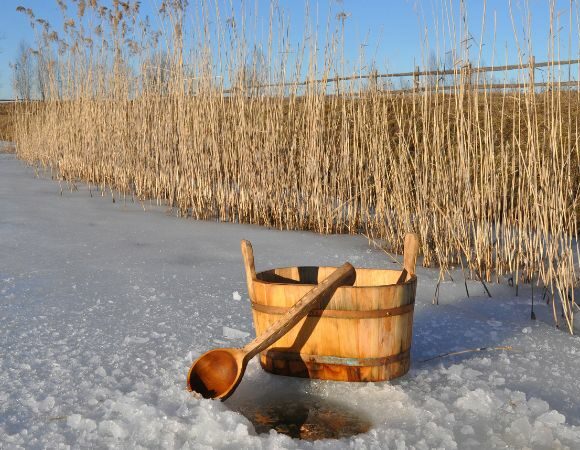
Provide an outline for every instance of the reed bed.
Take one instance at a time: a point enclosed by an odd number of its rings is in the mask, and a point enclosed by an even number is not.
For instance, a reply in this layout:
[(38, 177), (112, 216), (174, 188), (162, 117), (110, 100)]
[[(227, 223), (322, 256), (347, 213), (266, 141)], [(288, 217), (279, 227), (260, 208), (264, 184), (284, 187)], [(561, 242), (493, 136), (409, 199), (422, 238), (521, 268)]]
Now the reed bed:
[[(475, 80), (461, 69), (446, 79), (447, 91), (436, 78), (427, 90), (419, 85), (403, 93), (361, 82), (327, 84), (300, 81), (327, 78), (343, 70), (340, 26), (321, 51), (315, 44), (304, 44), (295, 51), (300, 57), (288, 59), (288, 43), (283, 39), (284, 20), (272, 6), (269, 42), (260, 47), (250, 45), (243, 19), (222, 16), (212, 3), (202, 3), (191, 12), (182, 1), (162, 1), (160, 15), (164, 32), (155, 31), (139, 16), (139, 3), (114, 1), (107, 8), (96, 1), (75, 1), (63, 7), (65, 29), (58, 34), (24, 7), (38, 34), (37, 58), (45, 64), (43, 102), (29, 102), (15, 110), (17, 153), (24, 161), (50, 169), (60, 180), (88, 182), (93, 192), (139, 201), (153, 200), (171, 206), (178, 214), (199, 219), (249, 223), (282, 229), (311, 230), (322, 233), (361, 233), (385, 243), (389, 251), (400, 252), (404, 234), (411, 229), (421, 235), (425, 266), (439, 266), (442, 279), (452, 267), (461, 267), (466, 276), (486, 281), (510, 278), (517, 285), (526, 281), (543, 286), (552, 302), (555, 321), (573, 333), (578, 281), (578, 230), (580, 206), (579, 89), (561, 88), (555, 67), (547, 70), (548, 87), (539, 91), (524, 72), (520, 81), (530, 85), (524, 89), (474, 89)], [(186, 22), (193, 16), (193, 33), (186, 35)]]

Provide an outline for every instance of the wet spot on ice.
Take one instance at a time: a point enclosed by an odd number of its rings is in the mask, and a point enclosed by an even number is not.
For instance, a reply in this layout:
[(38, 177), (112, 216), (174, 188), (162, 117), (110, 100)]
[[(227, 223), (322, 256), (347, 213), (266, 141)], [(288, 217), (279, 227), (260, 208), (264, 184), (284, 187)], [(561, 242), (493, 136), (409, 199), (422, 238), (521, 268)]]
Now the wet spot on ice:
[(323, 439), (340, 439), (368, 432), (371, 428), (371, 422), (363, 411), (355, 410), (349, 406), (314, 396), (286, 394), (285, 395), (271, 396), (263, 396), (236, 406), (235, 410), (241, 413), (252, 423), (257, 434), (267, 434), (272, 430), (296, 438), (313, 441)]

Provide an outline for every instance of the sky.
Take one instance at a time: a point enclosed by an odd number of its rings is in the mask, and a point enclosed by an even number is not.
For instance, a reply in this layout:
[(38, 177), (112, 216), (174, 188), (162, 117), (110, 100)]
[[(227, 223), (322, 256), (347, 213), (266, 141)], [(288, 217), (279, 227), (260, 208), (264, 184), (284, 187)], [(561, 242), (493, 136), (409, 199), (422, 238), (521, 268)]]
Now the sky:
[[(416, 66), (426, 67), (436, 54), (441, 61), (450, 47), (450, 17), (457, 28), (462, 21), (459, 0), (310, 0), (309, 5), (311, 25), (323, 36), (327, 25), (341, 29), (340, 13), (344, 11), (344, 58), (349, 67), (356, 67), (363, 71), (375, 67), (380, 73), (410, 71)], [(470, 30), (470, 59), (483, 65), (516, 64), (521, 59), (528, 60), (525, 28), (530, 28), (535, 61), (547, 60), (549, 53), (550, 19), (550, 0), (465, 0), (466, 20)], [(48, 20), (57, 31), (61, 28), (62, 20), (55, 0), (0, 0), (0, 99), (13, 98), (10, 63), (15, 60), (19, 44), (22, 40), (33, 46), (34, 36), (26, 17), (15, 10), (20, 5), (32, 9), (36, 16)], [(580, 13), (580, 6), (578, 0), (553, 0), (561, 32), (560, 59), (577, 58), (579, 34), (576, 19)], [(289, 28), (288, 38), (294, 49), (304, 39), (305, 31), (307, 2), (297, 0), (279, 0), (278, 4), (284, 12)], [(264, 0), (246, 0), (246, 10), (258, 11), (252, 14), (253, 27), (250, 39), (263, 42), (267, 40), (268, 19), (271, 2)], [(141, 12), (150, 16), (154, 25), (158, 18), (157, 11), (162, 0), (142, 0)], [(223, 21), (229, 8), (230, 0), (217, 0), (224, 11)], [(235, 16), (241, 12), (240, 0), (231, 0)], [(530, 16), (530, 27), (526, 27), (526, 10)], [(190, 7), (194, 8), (200, 1), (190, 0)], [(571, 15), (573, 22), (571, 35), (569, 22)], [(518, 37), (519, 51), (514, 36)], [(366, 56), (361, 62), (361, 52)], [(483, 45), (479, 56), (480, 41)], [(105, 5), (111, 1), (101, 0)], [(195, 22), (194, 14), (189, 20)], [(567, 44), (571, 36), (572, 45)], [(575, 65), (573, 73), (579, 71)], [(485, 26), (482, 34), (482, 22)]]

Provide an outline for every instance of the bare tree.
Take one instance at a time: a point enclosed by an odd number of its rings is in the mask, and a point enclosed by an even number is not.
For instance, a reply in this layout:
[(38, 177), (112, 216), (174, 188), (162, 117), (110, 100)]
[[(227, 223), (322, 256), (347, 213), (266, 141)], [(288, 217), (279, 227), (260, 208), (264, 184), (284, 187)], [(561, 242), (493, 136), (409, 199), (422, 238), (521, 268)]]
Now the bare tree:
[(44, 50), (35, 54), (36, 58), (35, 64), (33, 64), (33, 69), (36, 73), (36, 84), (37, 90), (41, 100), (45, 100), (48, 96), (49, 84), (50, 62), (50, 58), (47, 58)]
[(144, 61), (143, 69), (143, 83), (147, 88), (152, 89), (163, 95), (168, 93), (172, 70), (171, 57), (165, 52), (159, 51), (154, 53)]
[(441, 71), (440, 62), (437, 56), (433, 50), (431, 50), (427, 63), (427, 67), (426, 70), (430, 72), (436, 72), (432, 74), (425, 77), (425, 83), (427, 87), (432, 88), (436, 87), (439, 84), (440, 80), (439, 72)]
[(17, 98), (23, 100), (31, 100), (33, 93), (33, 86), (34, 64), (31, 55), (31, 50), (29, 46), (25, 41), (21, 41), (18, 48), (18, 54), (15, 62), (11, 65), (13, 72), (13, 86), (14, 92)]
[(246, 62), (239, 67), (235, 75), (235, 79), (234, 84), (238, 89), (242, 89), (244, 92), (258, 94), (261, 85), (265, 84), (267, 72), (265, 57), (261, 49), (255, 46), (253, 51), (250, 55)]

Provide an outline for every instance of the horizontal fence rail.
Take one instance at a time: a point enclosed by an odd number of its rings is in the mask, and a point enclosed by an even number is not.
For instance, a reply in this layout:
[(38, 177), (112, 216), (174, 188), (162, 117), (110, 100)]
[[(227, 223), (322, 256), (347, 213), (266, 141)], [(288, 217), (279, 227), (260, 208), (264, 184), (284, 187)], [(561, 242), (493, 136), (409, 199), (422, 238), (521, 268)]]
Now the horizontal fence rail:
[[(474, 67), (470, 64), (458, 65), (453, 69), (435, 70), (427, 70), (421, 71), (418, 66), (415, 71), (392, 73), (372, 73), (348, 76), (338, 76), (311, 80), (277, 83), (270, 83), (250, 85), (243, 87), (235, 87), (223, 90), (223, 94), (230, 94), (250, 89), (280, 88), (289, 87), (300, 87), (319, 84), (324, 85), (343, 82), (368, 80), (376, 85), (375, 90), (404, 93), (438, 90), (447, 91), (457, 89), (457, 83), (450, 83), (440, 82), (443, 76), (462, 76), (471, 89), (479, 90), (486, 89), (522, 89), (558, 87), (574, 87), (580, 90), (580, 80), (570, 80), (562, 81), (556, 80), (549, 82), (535, 82), (535, 70), (547, 67), (555, 67), (575, 65), (580, 64), (580, 59), (573, 59), (553, 61), (535, 62), (535, 58), (531, 57), (527, 63), (495, 66)], [(473, 75), (482, 73), (511, 71), (514, 70), (528, 70), (528, 81), (516, 83), (496, 82), (472, 83), (471, 79)], [(405, 78), (413, 77), (413, 87), (393, 89), (376, 86), (379, 79)], [(421, 86), (421, 77), (434, 77), (439, 78), (428, 86)], [(0, 99), (0, 103), (12, 103), (21, 101), (25, 99)], [(27, 101), (40, 101), (37, 99), (27, 99)]]
[[(580, 59), (573, 59), (553, 61), (535, 62), (535, 58), (531, 57), (527, 63), (495, 66), (473, 67), (470, 63), (462, 65), (456, 65), (453, 69), (435, 70), (427, 70), (421, 71), (418, 67), (413, 71), (394, 73), (374, 73), (346, 76), (339, 76), (317, 79), (291, 82), (258, 84), (247, 86), (248, 89), (257, 89), (283, 87), (300, 87), (319, 84), (324, 85), (335, 83), (367, 80), (377, 84), (379, 79), (400, 78), (407, 78), (412, 77), (414, 88), (388, 89), (393, 92), (410, 92), (414, 90), (432, 90), (437, 89), (452, 90), (456, 85), (446, 85), (436, 82), (433, 86), (421, 87), (420, 82), (421, 77), (434, 76), (440, 77), (452, 75), (457, 76), (462, 76), (466, 79), (470, 79), (473, 74), (492, 72), (502, 72), (516, 70), (527, 70), (529, 74), (529, 83), (499, 83), (469, 84), (472, 89), (517, 89), (535, 87), (548, 87), (556, 85), (560, 87), (580, 87), (580, 81), (569, 80), (565, 81), (541, 82), (535, 83), (535, 70), (547, 67), (556, 67), (580, 64)], [(234, 93), (243, 89), (236, 87), (224, 91), (224, 93)]]

